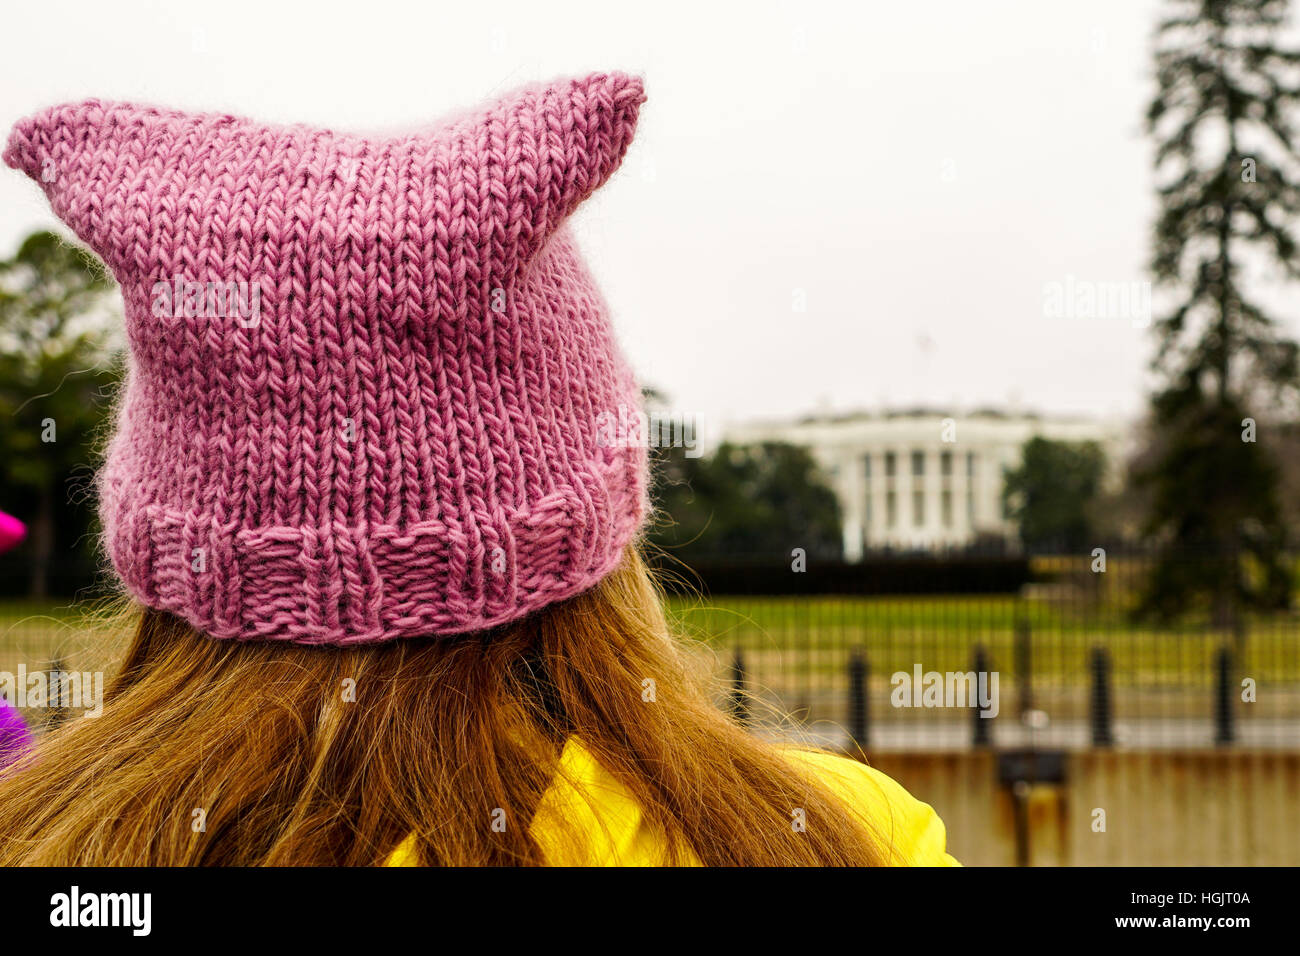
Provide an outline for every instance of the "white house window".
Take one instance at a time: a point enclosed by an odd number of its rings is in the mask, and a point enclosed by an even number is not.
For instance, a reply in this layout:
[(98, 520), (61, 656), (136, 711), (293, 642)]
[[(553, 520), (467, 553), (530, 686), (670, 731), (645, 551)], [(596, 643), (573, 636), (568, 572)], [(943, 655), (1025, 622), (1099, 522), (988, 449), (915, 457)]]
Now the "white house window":
[(864, 524), (869, 526), (872, 522), (873, 514), (873, 499), (871, 482), (872, 476), (872, 457), (869, 453), (863, 457), (864, 494)]

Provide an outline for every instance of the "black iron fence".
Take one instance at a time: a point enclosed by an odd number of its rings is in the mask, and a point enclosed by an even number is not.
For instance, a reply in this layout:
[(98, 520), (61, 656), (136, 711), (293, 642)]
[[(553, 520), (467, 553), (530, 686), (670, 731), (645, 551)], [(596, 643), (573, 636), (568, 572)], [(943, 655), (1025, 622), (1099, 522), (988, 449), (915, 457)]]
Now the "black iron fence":
[[(874, 751), (1037, 748), (1044, 749), (1233, 747), (1300, 750), (1300, 617), (1295, 612), (1243, 613), (1230, 629), (1193, 614), (1172, 625), (1140, 620), (1133, 613), (1153, 560), (1143, 554), (1111, 554), (1100, 572), (1092, 556), (880, 556), (853, 566), (813, 562), (799, 572), (788, 561), (697, 568), (698, 577), (678, 569), (669, 607), (676, 623), (718, 667), (720, 701), (756, 727), (794, 736), (837, 748), (857, 742)], [(91, 671), (112, 666), (112, 647), (88, 628), (77, 601), (0, 601), (0, 674), (26, 670)], [(39, 724), (58, 718), (57, 708), (28, 713)]]
[[(954, 567), (942, 560), (898, 562), (887, 579), (895, 593), (883, 593), (878, 580), (858, 594), (846, 593), (842, 583), (853, 571), (839, 567), (821, 583), (813, 566), (805, 580), (758, 594), (759, 574), (745, 578), (744, 593), (724, 594), (711, 587), (703, 598), (678, 586), (669, 603), (680, 628), (713, 650), (734, 709), (758, 726), (781, 718), (780, 732), (838, 748), (856, 742), (874, 751), (971, 748), (1193, 748), (1205, 746), (1300, 749), (1300, 618), (1294, 612), (1240, 613), (1228, 628), (1192, 613), (1172, 624), (1146, 621), (1134, 613), (1154, 560), (1146, 554), (1109, 555), (1101, 572), (1092, 555), (1024, 558), (1024, 578), (1002, 593), (967, 591), (943, 583)], [(998, 571), (982, 579), (957, 566), (956, 580), (1015, 580), (1006, 561)], [(696, 581), (741, 580), (739, 573), (706, 569)]]

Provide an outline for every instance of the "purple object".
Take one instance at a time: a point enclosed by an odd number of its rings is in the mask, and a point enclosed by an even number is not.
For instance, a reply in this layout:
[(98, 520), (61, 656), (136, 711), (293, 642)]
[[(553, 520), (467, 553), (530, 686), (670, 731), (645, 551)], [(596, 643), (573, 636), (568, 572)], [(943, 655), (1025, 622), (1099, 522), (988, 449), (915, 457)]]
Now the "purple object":
[(18, 545), (26, 536), (26, 527), (20, 520), (4, 512), (0, 512), (0, 553), (7, 551)]
[(0, 769), (4, 768), (28, 751), (32, 744), (31, 735), (20, 713), (6, 701), (0, 698)]

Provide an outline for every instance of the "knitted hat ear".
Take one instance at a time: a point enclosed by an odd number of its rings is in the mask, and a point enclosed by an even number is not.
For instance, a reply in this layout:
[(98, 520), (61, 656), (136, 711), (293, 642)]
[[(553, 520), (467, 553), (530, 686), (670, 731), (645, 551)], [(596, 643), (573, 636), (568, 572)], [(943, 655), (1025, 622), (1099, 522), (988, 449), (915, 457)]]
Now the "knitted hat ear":
[(3, 157), (5, 164), (24, 172), (43, 187), (53, 211), (117, 273), (123, 266), (128, 251), (120, 240), (131, 233), (127, 226), (135, 202), (147, 209), (146, 196), (133, 188), (147, 150), (164, 150), (164, 141), (170, 139), (167, 113), (147, 108), (124, 111), (119, 104), (89, 100), (79, 103), (56, 106), (19, 121), (12, 130)]
[(505, 254), (502, 264), (507, 271), (527, 263), (560, 224), (618, 168), (634, 134), (639, 108), (645, 100), (641, 79), (617, 73), (592, 75), (523, 91), (495, 105), (480, 121), (471, 121), (466, 132), (478, 137), (479, 169), (463, 168), (467, 189), (485, 189), (498, 168), (506, 195), (496, 195), (492, 220)]

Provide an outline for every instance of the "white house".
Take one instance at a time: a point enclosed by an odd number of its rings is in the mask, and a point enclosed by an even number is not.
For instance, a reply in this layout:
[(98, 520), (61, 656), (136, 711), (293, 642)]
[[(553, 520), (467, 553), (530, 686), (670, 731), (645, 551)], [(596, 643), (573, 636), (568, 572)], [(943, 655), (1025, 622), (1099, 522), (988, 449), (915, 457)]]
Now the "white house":
[(783, 423), (755, 423), (729, 427), (725, 439), (737, 443), (779, 441), (808, 447), (827, 475), (842, 506), (844, 551), (847, 560), (858, 560), (866, 547), (925, 548), (967, 545), (982, 533), (1013, 538), (1016, 529), (1007, 519), (1002, 500), (1004, 471), (1019, 465), (1023, 443), (1036, 436), (1065, 441), (1097, 441), (1105, 451), (1113, 479), (1126, 453), (1129, 429), (1125, 422), (1062, 418), (984, 410), (965, 414), (913, 409), (875, 414), (821, 415)]

